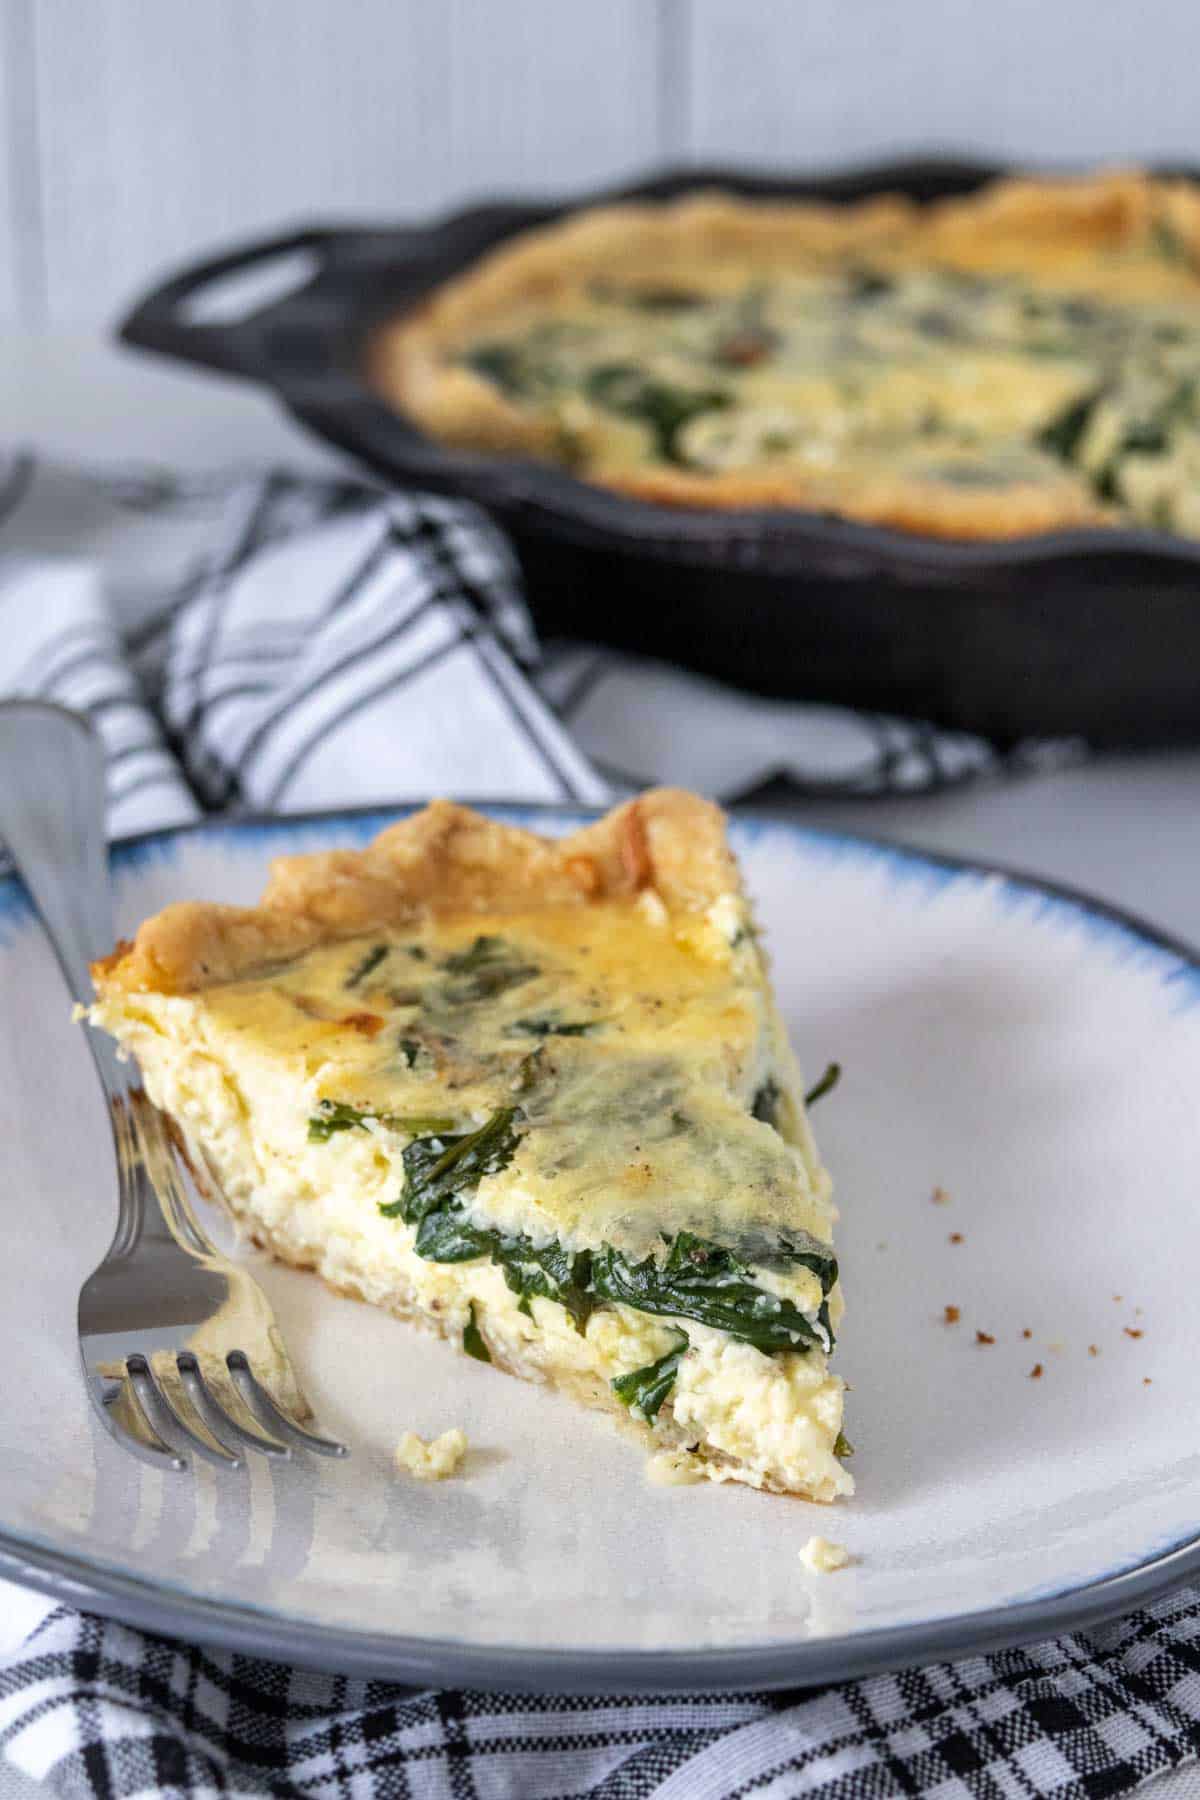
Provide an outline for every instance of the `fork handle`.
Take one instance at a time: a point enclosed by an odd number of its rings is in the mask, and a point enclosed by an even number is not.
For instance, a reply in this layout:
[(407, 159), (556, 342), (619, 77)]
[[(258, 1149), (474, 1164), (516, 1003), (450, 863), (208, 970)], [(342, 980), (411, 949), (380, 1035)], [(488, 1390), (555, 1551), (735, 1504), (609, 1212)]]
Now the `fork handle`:
[[(0, 703), (0, 832), (47, 933), (73, 999), (86, 1006), (94, 997), (89, 965), (112, 949), (114, 938), (105, 838), (105, 766), (102, 742), (86, 719), (53, 703), (37, 700), (14, 700)], [(127, 1093), (130, 1081), (105, 1039), (89, 1031), (87, 1038), (103, 1082), (112, 1095)]]

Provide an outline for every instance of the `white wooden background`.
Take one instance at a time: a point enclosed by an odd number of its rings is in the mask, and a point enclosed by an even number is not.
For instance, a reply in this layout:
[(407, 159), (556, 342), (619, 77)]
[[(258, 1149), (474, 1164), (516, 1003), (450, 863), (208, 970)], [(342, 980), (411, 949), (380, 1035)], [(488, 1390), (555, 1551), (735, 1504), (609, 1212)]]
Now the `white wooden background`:
[(108, 322), (154, 277), (198, 252), (308, 216), (410, 216), (480, 192), (568, 189), (661, 162), (715, 157), (789, 166), (819, 166), (901, 149), (952, 147), (1036, 160), (1139, 156), (1200, 160), (1200, 0), (624, 0), (0, 0), (0, 318), (34, 327)]

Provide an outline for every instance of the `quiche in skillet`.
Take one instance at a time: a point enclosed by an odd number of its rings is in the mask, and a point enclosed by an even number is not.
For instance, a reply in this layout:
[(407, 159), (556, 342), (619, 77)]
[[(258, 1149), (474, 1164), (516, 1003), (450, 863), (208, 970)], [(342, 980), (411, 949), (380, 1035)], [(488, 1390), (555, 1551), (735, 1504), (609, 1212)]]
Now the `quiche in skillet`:
[(1200, 537), (1200, 192), (1190, 183), (1121, 172), (1076, 180), (1005, 180), (968, 197), (920, 205), (895, 196), (840, 206), (752, 201), (706, 192), (679, 201), (600, 207), (514, 238), (375, 335), (368, 362), (375, 387), (434, 436), (464, 449), (535, 457), (637, 498), (696, 507), (800, 507), (939, 536), (992, 539), (1071, 527), (1137, 523)]
[(315, 1269), (330, 1285), (434, 1330), (467, 1354), (610, 1411), (689, 1473), (827, 1501), (852, 1491), (841, 1434), (843, 1383), (827, 1369), (841, 1315), (830, 1186), (809, 1131), (798, 1071), (770, 991), (762, 948), (717, 809), (687, 793), (660, 789), (564, 839), (550, 841), (442, 801), (389, 829), (367, 848), (279, 860), (260, 906), (173, 905), (94, 970), (98, 998), (89, 1016), (138, 1058), (150, 1096), (173, 1117), (200, 1177), (207, 1170), (249, 1236), (287, 1262)]

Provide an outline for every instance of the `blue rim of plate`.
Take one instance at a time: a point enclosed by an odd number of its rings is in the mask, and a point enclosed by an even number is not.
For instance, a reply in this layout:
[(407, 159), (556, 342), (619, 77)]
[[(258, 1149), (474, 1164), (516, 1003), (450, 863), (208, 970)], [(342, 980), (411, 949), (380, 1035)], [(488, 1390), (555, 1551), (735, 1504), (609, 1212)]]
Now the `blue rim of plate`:
[[(117, 1568), (0, 1527), (0, 1575), (70, 1605), (159, 1634), (296, 1666), (410, 1684), (594, 1693), (805, 1687), (1011, 1647), (1094, 1626), (1155, 1600), (1200, 1577), (1200, 1524), (1192, 1535), (1117, 1572), (1029, 1601), (903, 1625), (789, 1643), (686, 1651), (539, 1649), (464, 1645), (461, 1641), (345, 1629), (244, 1604), (215, 1600), (156, 1581), (144, 1581)], [(1128, 910), (1064, 883), (1042, 878), (990, 861), (927, 851), (862, 833), (832, 832), (769, 815), (734, 813), (732, 824), (873, 854), (913, 872), (1000, 878), (1015, 894), (1056, 905), (1174, 962), (1200, 984), (1200, 952)], [(405, 802), (280, 815), (220, 816), (125, 837), (111, 846), (116, 867), (150, 849), (188, 836), (296, 831), (305, 827), (401, 818), (420, 804)], [(471, 803), (497, 816), (585, 822), (601, 815), (603, 808), (479, 801)], [(0, 876), (0, 895), (20, 885), (13, 874)]]

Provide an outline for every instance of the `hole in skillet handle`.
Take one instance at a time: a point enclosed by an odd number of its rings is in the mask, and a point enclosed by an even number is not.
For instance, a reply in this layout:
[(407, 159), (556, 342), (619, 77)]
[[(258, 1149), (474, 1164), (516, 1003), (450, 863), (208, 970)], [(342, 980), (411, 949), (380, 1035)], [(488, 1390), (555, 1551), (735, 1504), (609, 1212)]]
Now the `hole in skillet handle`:
[(333, 242), (347, 235), (335, 229), (310, 226), (197, 263), (147, 294), (121, 324), (118, 335), (124, 343), (230, 373), (256, 375), (265, 333), (273, 321), (319, 283)]
[(180, 322), (190, 328), (239, 325), (294, 294), (311, 283), (322, 267), (322, 259), (315, 249), (306, 247), (280, 251), (264, 259), (237, 268), (215, 278), (189, 294), (176, 309)]

